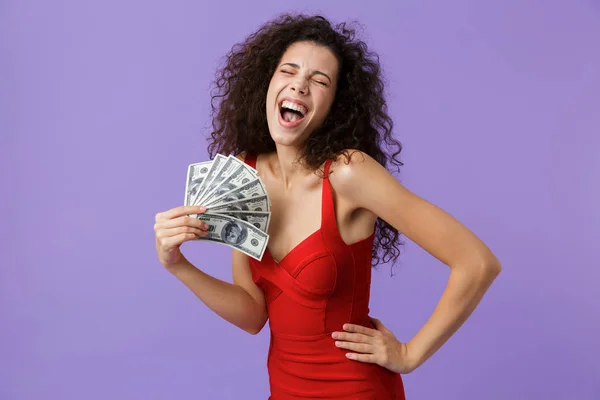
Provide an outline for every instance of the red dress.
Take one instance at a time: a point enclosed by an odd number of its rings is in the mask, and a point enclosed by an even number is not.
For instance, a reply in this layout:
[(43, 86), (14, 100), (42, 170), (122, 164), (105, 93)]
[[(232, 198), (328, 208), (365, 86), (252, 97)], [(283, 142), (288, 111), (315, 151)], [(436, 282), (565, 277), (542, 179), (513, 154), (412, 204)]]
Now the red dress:
[[(332, 331), (343, 331), (343, 323), (352, 323), (374, 328), (369, 318), (369, 306), (371, 271), (371, 256), (374, 234), (349, 246), (343, 241), (338, 231), (328, 173), (331, 161), (325, 162), (322, 189), (322, 214), (321, 227), (296, 246), (279, 262), (275, 261), (267, 248), (261, 261), (249, 258), (253, 281), (265, 292), (271, 337), (267, 364), (271, 391), (271, 400), (312, 399), (334, 399), (405, 400), (404, 389), (400, 375), (378, 365), (350, 360), (345, 355), (348, 350), (337, 348), (331, 335)], [(256, 169), (256, 155), (247, 155), (246, 162)]]

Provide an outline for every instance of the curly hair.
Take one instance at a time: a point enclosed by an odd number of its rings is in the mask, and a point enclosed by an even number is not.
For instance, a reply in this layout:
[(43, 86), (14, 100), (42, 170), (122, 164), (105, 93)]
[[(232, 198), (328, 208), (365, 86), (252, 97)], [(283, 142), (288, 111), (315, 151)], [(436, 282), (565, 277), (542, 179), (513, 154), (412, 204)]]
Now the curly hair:
[[(263, 25), (243, 42), (235, 45), (226, 57), (226, 63), (217, 73), (211, 98), (212, 129), (208, 150), (211, 159), (216, 153), (229, 154), (251, 153), (258, 154), (275, 151), (276, 146), (269, 133), (266, 115), (266, 97), (271, 78), (287, 48), (295, 42), (307, 41), (329, 48), (339, 61), (338, 84), (333, 104), (325, 121), (305, 142), (300, 162), (313, 171), (319, 170), (327, 159), (336, 160), (340, 155), (344, 155), (348, 163), (351, 156), (347, 149), (359, 150), (369, 155), (384, 167), (389, 169), (390, 164), (399, 169), (403, 164), (398, 157), (402, 149), (402, 144), (392, 136), (393, 121), (388, 115), (378, 56), (368, 50), (364, 41), (355, 39), (356, 31), (346, 23), (340, 23), (334, 27), (325, 17), (285, 14)], [(378, 217), (376, 224), (372, 260), (373, 268), (382, 262), (396, 261), (400, 253), (399, 249), (403, 244), (400, 240), (401, 234), (392, 226)]]

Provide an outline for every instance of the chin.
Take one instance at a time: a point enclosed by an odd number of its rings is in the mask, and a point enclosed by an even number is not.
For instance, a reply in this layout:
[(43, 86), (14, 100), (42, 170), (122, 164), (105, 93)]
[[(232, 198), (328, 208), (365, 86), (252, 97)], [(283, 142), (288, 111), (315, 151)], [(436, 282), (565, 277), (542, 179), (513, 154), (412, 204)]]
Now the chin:
[(273, 121), (271, 120), (268, 124), (268, 128), (272, 139), (277, 145), (286, 146), (297, 146), (306, 140), (307, 135), (306, 132), (306, 127), (298, 129), (290, 130), (280, 126), (277, 120)]
[(279, 146), (285, 146), (300, 147), (305, 141), (305, 136), (301, 132), (297, 134), (289, 132), (278, 132), (276, 131), (271, 133), (271, 137), (275, 144)]

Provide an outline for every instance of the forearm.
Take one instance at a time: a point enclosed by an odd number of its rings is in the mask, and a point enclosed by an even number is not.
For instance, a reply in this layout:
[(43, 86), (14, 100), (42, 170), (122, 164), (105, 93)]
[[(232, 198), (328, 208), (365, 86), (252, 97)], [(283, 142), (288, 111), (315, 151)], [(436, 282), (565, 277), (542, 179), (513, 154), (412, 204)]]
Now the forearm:
[(197, 268), (183, 257), (181, 261), (172, 271), (173, 275), (178, 279), (187, 287), (209, 308), (222, 318), (236, 326), (252, 334), (256, 334), (261, 330), (265, 323), (267, 318), (265, 309), (260, 305), (240, 286), (220, 280), (209, 275)]
[(484, 267), (476, 267), (466, 268), (456, 267), (451, 270), (449, 281), (439, 302), (430, 318), (407, 345), (409, 354), (413, 359), (415, 368), (421, 365), (437, 351), (462, 325), (472, 313), (493, 281), (500, 271), (499, 265), (491, 264)]

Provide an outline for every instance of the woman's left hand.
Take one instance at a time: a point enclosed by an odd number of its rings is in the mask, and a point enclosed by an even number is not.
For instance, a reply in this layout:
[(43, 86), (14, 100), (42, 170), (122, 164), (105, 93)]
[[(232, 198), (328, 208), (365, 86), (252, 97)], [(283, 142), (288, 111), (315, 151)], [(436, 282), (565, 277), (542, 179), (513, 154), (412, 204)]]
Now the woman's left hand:
[(345, 332), (333, 332), (332, 337), (336, 340), (335, 344), (337, 347), (354, 351), (346, 354), (347, 358), (358, 361), (377, 364), (394, 372), (402, 374), (411, 372), (415, 369), (416, 365), (409, 357), (407, 344), (402, 343), (398, 341), (393, 333), (388, 329), (377, 318), (370, 318), (376, 329), (371, 329), (363, 326), (352, 324), (344, 324), (343, 328)]

